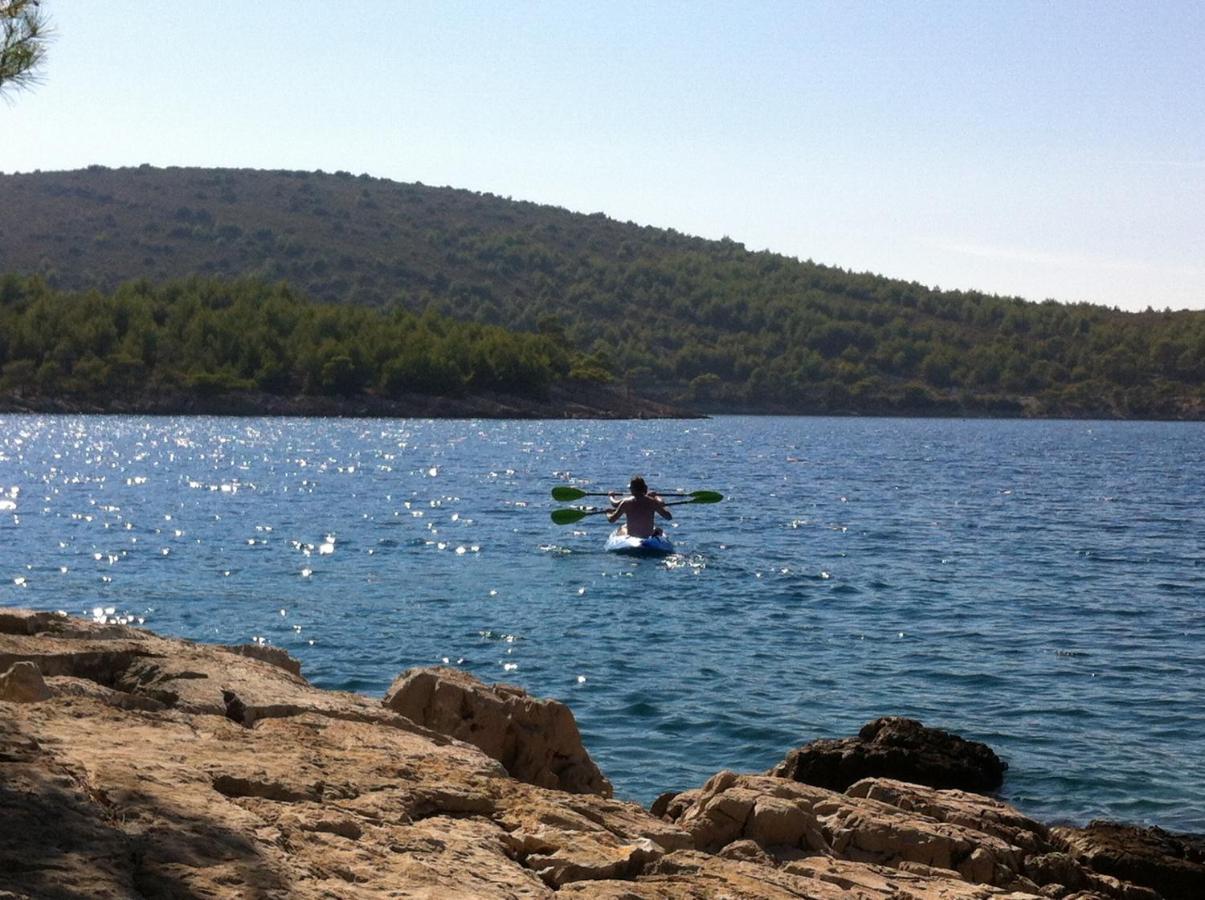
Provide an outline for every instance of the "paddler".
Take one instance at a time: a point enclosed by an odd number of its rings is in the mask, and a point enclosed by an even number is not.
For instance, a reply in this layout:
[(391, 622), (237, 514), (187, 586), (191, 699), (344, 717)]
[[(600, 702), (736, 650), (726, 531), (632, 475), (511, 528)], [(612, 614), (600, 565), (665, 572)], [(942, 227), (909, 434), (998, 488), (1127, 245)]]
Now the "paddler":
[(624, 498), (615, 493), (608, 494), (614, 508), (607, 511), (608, 520), (613, 524), (622, 516), (626, 515), (626, 533), (633, 537), (642, 538), (662, 535), (662, 529), (654, 525), (654, 513), (668, 520), (672, 518), (672, 514), (665, 504), (655, 492), (649, 492), (646, 482), (642, 477), (636, 476), (631, 479), (629, 487), (631, 496)]

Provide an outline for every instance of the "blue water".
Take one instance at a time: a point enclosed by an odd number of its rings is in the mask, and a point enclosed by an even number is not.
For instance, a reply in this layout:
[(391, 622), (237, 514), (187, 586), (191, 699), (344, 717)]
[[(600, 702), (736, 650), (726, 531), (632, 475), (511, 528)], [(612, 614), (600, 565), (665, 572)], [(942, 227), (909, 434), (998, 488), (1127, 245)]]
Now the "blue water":
[[(622, 796), (646, 802), (662, 790), (694, 787), (720, 768), (763, 770), (807, 739), (848, 735), (874, 716), (902, 713), (988, 743), (1011, 764), (1003, 796), (1040, 819), (1078, 822), (1105, 815), (1188, 830), (1205, 830), (1205, 430), (1202, 424), (768, 418), (725, 418), (696, 422), (539, 422), (4, 416), (0, 418), (0, 604), (56, 609), (208, 641), (266, 641), (290, 650), (316, 685), (380, 694), (403, 668), (445, 662), (570, 703), (589, 748)], [(665, 561), (617, 559), (601, 552), (606, 526), (599, 516), (567, 528), (551, 525), (549, 488), (569, 480), (599, 489), (622, 487), (635, 471), (663, 490), (710, 488), (726, 494), (725, 504), (679, 508), (671, 534), (681, 553)]]

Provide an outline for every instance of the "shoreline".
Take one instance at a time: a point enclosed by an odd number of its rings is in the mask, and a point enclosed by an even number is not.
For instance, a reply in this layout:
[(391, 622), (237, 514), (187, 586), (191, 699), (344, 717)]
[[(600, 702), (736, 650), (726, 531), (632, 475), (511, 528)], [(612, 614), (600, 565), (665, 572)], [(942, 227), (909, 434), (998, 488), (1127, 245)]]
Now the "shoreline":
[(506, 685), (486, 685), (459, 669), (417, 669), (401, 674), (382, 700), (312, 687), (288, 653), (264, 644), (224, 646), (163, 637), (144, 629), (0, 607), (0, 792), (7, 814), (0, 822), (0, 866), (17, 898), (76, 891), (78, 896), (372, 896), (400, 890), (412, 897), (557, 896), (615, 898), (780, 897), (946, 898), (1043, 897), (1136, 900), (1201, 896), (1205, 886), (1205, 838), (1116, 823), (1071, 827), (1043, 825), (990, 795), (1006, 768), (988, 747), (900, 718), (869, 722), (856, 738), (813, 741), (764, 774), (717, 773), (698, 788), (659, 797), (649, 808), (611, 798), (611, 785), (586, 752), (569, 707)]
[(700, 420), (718, 417), (877, 419), (927, 419), (940, 421), (1154, 423), (1205, 423), (1205, 408), (1176, 416), (1128, 416), (1076, 411), (1041, 413), (916, 409), (810, 410), (713, 408), (701, 411), (624, 393), (617, 388), (595, 387), (555, 388), (543, 399), (496, 393), (448, 397), (414, 394), (392, 399), (366, 395), (355, 397), (285, 396), (251, 392), (205, 396), (181, 391), (102, 402), (90, 399), (0, 394), (0, 415), (106, 415), (272, 417), (295, 418), (389, 418), (547, 420), (624, 420), (669, 419)]
[(366, 395), (354, 397), (320, 396), (284, 396), (255, 392), (203, 395), (179, 391), (140, 395), (103, 402), (80, 398), (0, 395), (0, 414), (47, 414), (266, 417), (492, 419), (701, 419), (707, 416), (626, 393), (608, 385), (554, 386), (545, 399), (499, 393), (472, 394), (459, 397), (411, 394), (393, 399)]

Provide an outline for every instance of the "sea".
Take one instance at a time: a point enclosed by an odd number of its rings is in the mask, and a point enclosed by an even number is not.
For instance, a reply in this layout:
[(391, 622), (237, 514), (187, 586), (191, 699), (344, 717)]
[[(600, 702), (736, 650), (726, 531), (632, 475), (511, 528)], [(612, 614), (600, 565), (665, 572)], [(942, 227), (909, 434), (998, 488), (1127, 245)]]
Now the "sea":
[[(410, 666), (448, 665), (566, 702), (576, 716), (587, 748), (623, 798), (647, 803), (661, 792), (696, 787), (720, 769), (764, 771), (807, 740), (851, 735), (876, 716), (903, 715), (990, 745), (1009, 765), (1001, 797), (1047, 823), (1109, 818), (1205, 832), (1205, 423), (750, 417), (648, 421), (523, 421), (3, 415), (0, 419), (0, 605), (52, 610), (209, 642), (271, 644), (293, 653), (315, 685), (379, 696)], [(666, 559), (632, 559), (605, 554), (606, 518), (596, 513), (568, 526), (553, 525), (551, 487), (567, 484), (589, 491), (623, 490), (634, 473), (662, 492), (719, 491), (722, 503), (677, 505), (667, 529), (678, 551)]]

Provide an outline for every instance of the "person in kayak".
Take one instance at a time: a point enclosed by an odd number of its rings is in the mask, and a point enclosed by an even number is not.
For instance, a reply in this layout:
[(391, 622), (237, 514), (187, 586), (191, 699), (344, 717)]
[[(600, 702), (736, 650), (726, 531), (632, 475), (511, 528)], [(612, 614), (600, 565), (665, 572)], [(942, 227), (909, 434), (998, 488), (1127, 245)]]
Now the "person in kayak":
[(613, 493), (609, 495), (614, 508), (606, 512), (609, 522), (614, 523), (622, 516), (626, 515), (626, 530), (628, 535), (640, 538), (662, 535), (662, 529), (654, 525), (654, 513), (666, 519), (672, 519), (672, 514), (665, 504), (655, 492), (649, 492), (646, 483), (642, 477), (636, 475), (629, 484), (631, 496), (623, 498)]

